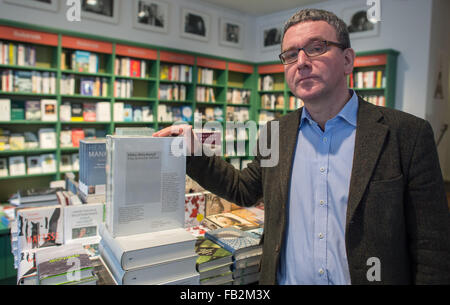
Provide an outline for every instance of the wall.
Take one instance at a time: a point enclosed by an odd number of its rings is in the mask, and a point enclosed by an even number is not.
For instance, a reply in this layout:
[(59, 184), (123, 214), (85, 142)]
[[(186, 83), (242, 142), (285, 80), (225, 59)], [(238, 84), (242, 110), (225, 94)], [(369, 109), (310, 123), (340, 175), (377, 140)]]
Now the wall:
[[(427, 74), (422, 72), (428, 70), (429, 47), (428, 43), (430, 35), (431, 11), (431, 0), (381, 0), (381, 19), (379, 35), (375, 37), (352, 39), (352, 46), (357, 52), (391, 48), (401, 53), (398, 59), (396, 99), (396, 108), (413, 114), (420, 117), (425, 118), (425, 109)], [(311, 5), (307, 7), (329, 10), (342, 17), (343, 9), (357, 6), (369, 8), (366, 4), (366, 0), (345, 0), (339, 1), (332, 0), (315, 5)], [(256, 18), (256, 28), (262, 28), (269, 24), (282, 26), (287, 19), (301, 8), (260, 17)], [(262, 35), (258, 35), (257, 40), (259, 52), (255, 53), (254, 61), (274, 61), (278, 59), (279, 49), (267, 52), (263, 51), (262, 44)], [(406, 34), (413, 33), (413, 35)]]
[[(450, 12), (450, 1), (446, 0), (434, 0), (432, 10), (432, 19), (430, 33), (430, 53), (428, 65), (428, 73), (426, 119), (431, 122), (435, 135), (437, 141), (445, 124), (450, 124), (449, 75), (450, 71), (450, 37), (448, 31), (450, 28), (450, 19), (447, 17)], [(442, 171), (446, 180), (450, 182), (450, 130), (447, 130), (438, 148)], [(442, 87), (443, 97), (436, 96), (436, 88), (439, 82)], [(441, 80), (439, 81), (439, 74), (441, 75)]]
[[(195, 0), (164, 0), (169, 6), (169, 22), (167, 34), (137, 29), (133, 28), (132, 18), (133, 14), (133, 0), (119, 0), (119, 19), (117, 24), (106, 23), (82, 18), (81, 22), (69, 22), (66, 17), (66, 13), (69, 8), (64, 0), (60, 0), (58, 12), (46, 11), (10, 4), (0, 0), (0, 19), (5, 19), (72, 31), (125, 40), (134, 41), (183, 50), (243, 60), (250, 60), (253, 54), (254, 38), (254, 18), (243, 13), (208, 4)], [(210, 40), (206, 42), (180, 37), (181, 27), (181, 8), (189, 8), (210, 15), (211, 30), (210, 35)], [(244, 42), (242, 49), (219, 45), (219, 17), (225, 17), (242, 22), (244, 30), (243, 36)]]

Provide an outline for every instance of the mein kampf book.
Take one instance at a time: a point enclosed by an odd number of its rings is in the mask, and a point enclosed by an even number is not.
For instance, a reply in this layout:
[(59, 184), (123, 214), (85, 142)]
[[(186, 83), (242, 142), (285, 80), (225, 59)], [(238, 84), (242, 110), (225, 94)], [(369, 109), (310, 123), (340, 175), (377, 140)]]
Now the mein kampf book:
[[(173, 138), (148, 137), (144, 136), (113, 136), (107, 135), (107, 180), (106, 203), (106, 226), (113, 237), (152, 232), (184, 227), (185, 180), (186, 168), (185, 153), (172, 151)], [(185, 140), (180, 138), (181, 143)]]
[(126, 270), (134, 269), (161, 263), (181, 257), (187, 257), (195, 254), (194, 250), (196, 239), (193, 235), (181, 228), (148, 233), (131, 235), (122, 237), (113, 238), (105, 227), (101, 224), (100, 229), (100, 233), (102, 240), (110, 250), (112, 255), (119, 265), (121, 269)]
[(102, 239), (99, 247), (101, 255), (103, 259), (119, 285), (154, 285), (165, 284), (170, 281), (175, 281), (181, 279), (183, 279), (196, 273), (195, 267), (195, 263), (197, 259), (197, 254), (191, 254), (186, 256), (164, 261), (156, 264), (148, 265), (139, 268), (127, 270), (128, 271), (122, 269), (109, 248)]
[(81, 282), (94, 277), (93, 268), (89, 256), (81, 245), (82, 244), (71, 244), (52, 248), (50, 249), (43, 249), (36, 252), (36, 262), (39, 284), (44, 285), (48, 285), (73, 284), (77, 282)]

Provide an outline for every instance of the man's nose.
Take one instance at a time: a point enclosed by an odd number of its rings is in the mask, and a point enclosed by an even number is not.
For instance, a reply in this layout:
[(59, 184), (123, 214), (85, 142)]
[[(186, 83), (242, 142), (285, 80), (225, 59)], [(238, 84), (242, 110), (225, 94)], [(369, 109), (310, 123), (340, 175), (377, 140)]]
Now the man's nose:
[(300, 69), (300, 67), (310, 63), (310, 61), (309, 57), (308, 57), (303, 49), (301, 49), (298, 54), (297, 63), (299, 67)]

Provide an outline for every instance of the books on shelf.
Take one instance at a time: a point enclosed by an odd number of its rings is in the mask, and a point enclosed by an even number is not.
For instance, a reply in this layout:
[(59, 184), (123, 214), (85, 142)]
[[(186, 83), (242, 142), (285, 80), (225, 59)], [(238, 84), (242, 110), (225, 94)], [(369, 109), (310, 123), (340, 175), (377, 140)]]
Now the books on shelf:
[(133, 77), (144, 78), (147, 76), (147, 61), (143, 60), (126, 57), (120, 58), (115, 58), (115, 76)]
[(250, 104), (250, 100), (251, 90), (247, 89), (244, 89), (232, 88), (227, 90), (227, 94), (226, 97), (227, 103), (234, 104)]
[(134, 83), (132, 79), (116, 79), (114, 83), (114, 97), (121, 98), (129, 98), (133, 97), (134, 87)]
[(202, 84), (213, 85), (214, 81), (214, 71), (213, 69), (197, 67), (197, 83)]
[(25, 45), (21, 43), (8, 42), (4, 41), (0, 41), (0, 65), (13, 65), (34, 67), (36, 64), (36, 50), (35, 46), (31, 45)]
[(12, 70), (2, 70), (0, 82), (0, 90), (7, 92), (29, 93), (42, 94), (56, 94), (56, 74), (52, 72), (26, 71)]
[(187, 65), (179, 65), (167, 64), (161, 63), (160, 68), (160, 79), (162, 80), (173, 81), (188, 82), (192, 82), (192, 67)]
[(91, 73), (98, 73), (99, 67), (99, 58), (97, 54), (90, 52), (77, 50), (72, 53), (71, 58), (71, 68), (73, 71)]
[(9, 99), (0, 99), (0, 122), (3, 121), (5, 121), (6, 122), (11, 120), (11, 100)]
[(300, 108), (304, 106), (304, 101), (299, 98), (295, 96), (290, 96), (289, 99), (289, 107), (288, 109), (292, 110)]
[(53, 149), (57, 147), (56, 140), (56, 132), (54, 128), (40, 128), (38, 132), (40, 147), (42, 149)]
[(166, 84), (162, 83), (159, 85), (158, 94), (158, 100), (162, 100), (185, 101), (187, 96), (186, 86), (182, 84)]
[(113, 237), (184, 227), (184, 205), (186, 166), (184, 154), (177, 155), (170, 153), (173, 139), (169, 137), (164, 138), (141, 136), (115, 136), (107, 135), (107, 163), (106, 218), (105, 223)]
[(12, 176), (17, 176), (26, 175), (26, 169), (24, 156), (11, 156), (8, 161), (9, 165), (9, 175)]
[(9, 175), (8, 164), (7, 158), (0, 158), (0, 177), (7, 177)]
[(208, 102), (215, 103), (216, 101), (214, 89), (211, 87), (197, 86), (196, 89), (196, 98), (197, 102)]
[(360, 92), (359, 96), (370, 103), (374, 104), (374, 105), (386, 107), (386, 100), (384, 95), (365, 94), (361, 94)]
[(34, 174), (38, 174), (42, 173), (41, 158), (40, 156), (28, 156), (27, 159), (27, 174), (29, 175)]
[(56, 173), (56, 159), (55, 154), (51, 154), (41, 154), (40, 156), (41, 162), (40, 160), (42, 173)]
[(38, 121), (41, 120), (41, 101), (38, 101), (34, 100), (32, 101), (26, 101), (25, 104), (25, 119), (28, 120), (32, 121), (34, 120)]
[(128, 104), (121, 102), (114, 102), (114, 122), (153, 122), (153, 111), (152, 107), (144, 105), (142, 106)]
[(164, 104), (159, 104), (157, 109), (158, 113), (158, 121), (161, 122), (181, 121), (190, 122), (192, 119), (192, 107), (187, 105), (183, 106), (172, 106)]
[(228, 106), (227, 105), (226, 112), (226, 120), (230, 122), (245, 122), (249, 120), (250, 118), (249, 111), (248, 107)]
[(53, 121), (51, 122), (57, 121), (57, 101), (55, 100), (44, 99), (40, 101), (41, 109), (41, 120), (44, 121)]
[(264, 91), (269, 91), (274, 90), (274, 77), (271, 75), (267, 75), (260, 77), (258, 80), (259, 84), (258, 89)]
[(261, 97), (261, 108), (266, 109), (284, 109), (284, 94), (280, 93), (281, 94), (262, 94)]
[(349, 87), (356, 89), (366, 89), (375, 88), (380, 89), (386, 87), (386, 77), (384, 69), (370, 70), (366, 71), (362, 71), (357, 69), (353, 73), (349, 75)]

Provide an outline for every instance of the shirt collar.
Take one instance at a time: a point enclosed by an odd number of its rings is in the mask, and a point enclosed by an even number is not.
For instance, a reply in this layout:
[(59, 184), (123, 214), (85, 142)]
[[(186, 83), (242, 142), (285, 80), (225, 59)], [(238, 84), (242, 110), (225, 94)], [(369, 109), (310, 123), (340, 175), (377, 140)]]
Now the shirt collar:
[[(358, 97), (355, 91), (351, 90), (352, 95), (350, 99), (336, 116), (335, 118), (331, 119), (332, 120), (333, 120), (337, 117), (340, 117), (353, 126), (356, 127), (357, 122), (358, 102)], [(303, 123), (306, 119), (309, 123), (313, 124), (317, 124), (312, 118), (306, 108), (307, 107), (303, 107), (303, 109), (300, 120), (300, 125), (299, 127), (301, 128)]]

